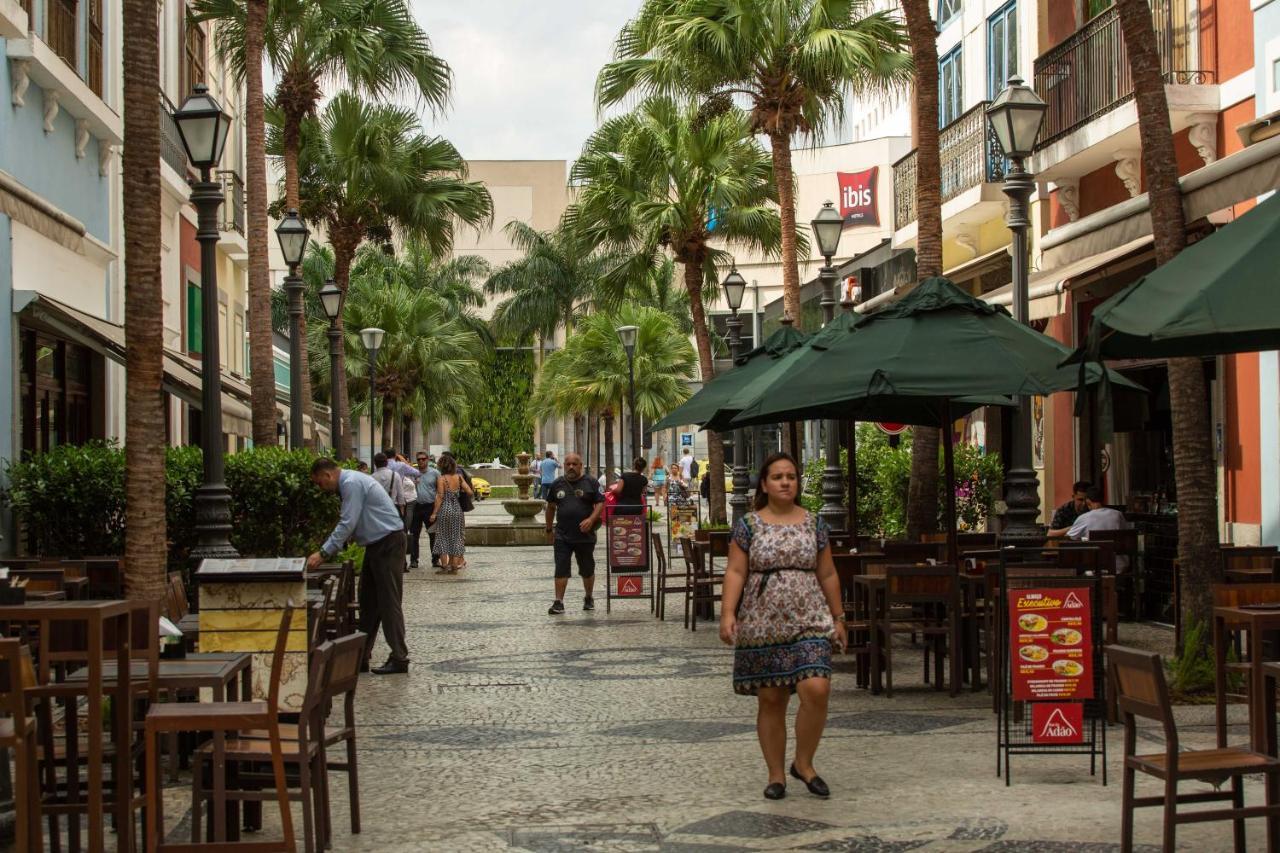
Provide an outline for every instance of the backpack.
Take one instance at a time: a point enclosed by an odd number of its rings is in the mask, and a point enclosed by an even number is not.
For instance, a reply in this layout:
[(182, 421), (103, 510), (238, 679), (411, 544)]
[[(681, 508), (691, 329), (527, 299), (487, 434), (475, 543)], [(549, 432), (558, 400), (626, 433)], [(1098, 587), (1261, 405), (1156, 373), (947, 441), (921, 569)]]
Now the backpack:
[(690, 468), (690, 475), (691, 479), (696, 479), (699, 475), (700, 471), (700, 467), (698, 462), (695, 458), (691, 463)]

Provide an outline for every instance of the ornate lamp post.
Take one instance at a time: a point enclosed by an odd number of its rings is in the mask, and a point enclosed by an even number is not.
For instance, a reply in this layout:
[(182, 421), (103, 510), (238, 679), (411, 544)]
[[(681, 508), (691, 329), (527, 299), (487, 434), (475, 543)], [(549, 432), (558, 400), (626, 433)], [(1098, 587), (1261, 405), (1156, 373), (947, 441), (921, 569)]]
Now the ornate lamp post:
[(201, 248), (201, 357), (203, 482), (194, 495), (197, 542), (191, 553), (196, 559), (237, 557), (237, 553), (228, 540), (231, 527), (230, 492), (224, 481), (224, 447), (222, 429), (216, 246), (219, 238), (218, 210), (224, 200), (221, 184), (211, 180), (211, 173), (221, 160), (231, 121), (203, 84), (198, 84), (173, 116), (188, 159), (199, 172), (200, 179), (192, 184), (191, 200), (197, 211), (197, 239)]
[(370, 471), (373, 467), (373, 458), (376, 454), (376, 426), (375, 415), (377, 410), (376, 381), (376, 367), (377, 355), (385, 334), (384, 330), (374, 327), (370, 327), (361, 330), (360, 334), (362, 342), (369, 354), (369, 379), (370, 411)]
[[(745, 513), (748, 502), (749, 478), (746, 466), (745, 430), (738, 426), (733, 432), (732, 473), (732, 493), (729, 498), (731, 521), (735, 524)], [(731, 314), (727, 321), (728, 339), (731, 355), (735, 365), (741, 353), (741, 329), (743, 324), (738, 312), (742, 305), (747, 284), (734, 265), (721, 285)]]
[[(837, 302), (835, 292), (837, 276), (831, 260), (837, 251), (844, 224), (843, 218), (830, 201), (826, 201), (821, 209), (811, 222), (811, 228), (825, 262), (819, 275), (822, 286), (821, 304), (825, 325), (833, 321)], [(824, 451), (825, 459), (822, 481), (822, 506), (818, 514), (835, 530), (844, 530), (847, 512), (842, 503), (844, 492), (842, 472), (839, 463), (839, 420), (827, 420), (824, 425), (825, 431)]]
[[(1029, 308), (1028, 250), (1029, 198), (1035, 187), (1033, 176), (1025, 169), (1025, 161), (1032, 153), (1047, 106), (1019, 77), (1014, 75), (986, 112), (988, 121), (1010, 163), (1002, 190), (1011, 200), (1006, 223), (1012, 233), (1012, 271), (1014, 319), (1024, 324), (1028, 322)], [(1006, 525), (1001, 538), (1012, 544), (1038, 544), (1044, 541), (1044, 527), (1038, 522), (1040, 502), (1037, 477), (1031, 459), (1032, 422), (1029, 396), (1019, 396), (1011, 466), (1005, 480)]]
[[(628, 413), (629, 419), (625, 433), (628, 437), (632, 457), (638, 455), (639, 441), (639, 423), (636, 417), (635, 408), (634, 367), (634, 356), (637, 343), (638, 327), (633, 325), (625, 325), (617, 328), (617, 332), (626, 352), (628, 363)], [(630, 470), (630, 459), (625, 459), (620, 467), (624, 471)]]
[(290, 447), (295, 448), (301, 446), (303, 439), (303, 403), (301, 396), (303, 386), (302, 363), (302, 349), (305, 344), (300, 333), (301, 319), (303, 315), (303, 297), (304, 283), (297, 270), (304, 256), (310, 232), (296, 210), (290, 209), (278, 225), (276, 232), (284, 260), (288, 267), (288, 273), (284, 280), (290, 321), (289, 339), (290, 357)]
[(338, 404), (339, 372), (339, 359), (341, 343), (341, 334), (337, 324), (343, 306), (344, 294), (331, 277), (320, 290), (319, 295), (323, 309), (329, 321), (328, 337), (330, 360), (330, 394), (331, 416), (330, 421), (331, 443), (336, 458), (340, 452), (342, 427)]

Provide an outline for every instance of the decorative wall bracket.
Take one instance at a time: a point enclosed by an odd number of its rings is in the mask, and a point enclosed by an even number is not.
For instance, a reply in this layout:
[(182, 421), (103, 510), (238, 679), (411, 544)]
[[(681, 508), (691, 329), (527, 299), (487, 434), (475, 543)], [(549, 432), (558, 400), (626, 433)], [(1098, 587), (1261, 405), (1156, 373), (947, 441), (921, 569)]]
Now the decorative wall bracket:
[(43, 129), (46, 134), (52, 134), (55, 129), (54, 122), (58, 114), (60, 106), (59, 102), (60, 96), (60, 92), (55, 89), (44, 89), (44, 96)]
[(75, 151), (77, 159), (83, 159), (86, 153), (86, 149), (90, 138), (89, 123), (86, 119), (76, 119)]
[(1131, 198), (1141, 194), (1141, 168), (1139, 158), (1141, 152), (1134, 150), (1119, 150), (1112, 155), (1116, 161), (1115, 173), (1122, 181)]
[(100, 141), (99, 146), (99, 172), (101, 177), (107, 177), (110, 170), (110, 166), (114, 152), (113, 146), (104, 143)]
[(10, 74), (12, 81), (11, 101), (13, 106), (20, 108), (25, 106), (25, 95), (30, 82), (29, 72), (30, 64), (30, 59), (11, 59), (10, 64)]
[(1070, 221), (1074, 223), (1079, 217), (1079, 182), (1074, 180), (1055, 182), (1058, 202)]
[(1188, 138), (1206, 165), (1212, 164), (1217, 158), (1217, 137), (1218, 115), (1213, 113), (1196, 113), (1188, 117), (1191, 123)]
[(955, 237), (955, 242), (970, 253), (970, 259), (977, 257), (978, 253), (978, 239), (976, 230), (967, 228), (959, 231)]

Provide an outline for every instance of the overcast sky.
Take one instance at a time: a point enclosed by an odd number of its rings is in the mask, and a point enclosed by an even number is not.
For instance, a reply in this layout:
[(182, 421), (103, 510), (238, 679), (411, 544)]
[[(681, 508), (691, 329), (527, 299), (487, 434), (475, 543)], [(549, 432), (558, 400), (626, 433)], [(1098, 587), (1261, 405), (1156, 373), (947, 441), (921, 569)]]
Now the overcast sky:
[(452, 104), (447, 114), (435, 119), (423, 116), (427, 131), (447, 137), (467, 159), (574, 159), (597, 123), (593, 95), (596, 72), (611, 56), (612, 45), (623, 24), (634, 15), (642, 0), (410, 0), (417, 18), (432, 40), (434, 52), (448, 62), (455, 75)]

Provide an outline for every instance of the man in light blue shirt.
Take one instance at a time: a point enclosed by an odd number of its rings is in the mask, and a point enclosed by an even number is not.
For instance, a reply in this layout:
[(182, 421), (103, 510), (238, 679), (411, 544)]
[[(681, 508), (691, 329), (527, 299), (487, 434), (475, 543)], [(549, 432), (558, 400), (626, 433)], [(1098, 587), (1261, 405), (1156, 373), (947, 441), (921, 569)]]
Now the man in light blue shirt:
[[(420, 537), (423, 525), (427, 525), (436, 500), (436, 485), (439, 477), (439, 473), (426, 451), (419, 451), (416, 458), (420, 474), (416, 488), (417, 493), (409, 530), (409, 544), (410, 570), (419, 566), (420, 545)], [(438, 566), (438, 559), (432, 552), (431, 561), (433, 566)], [(429, 541), (434, 544), (435, 534), (428, 529)]]
[(312, 570), (324, 561), (333, 559), (351, 538), (366, 550), (359, 582), (360, 630), (367, 635), (366, 657), (371, 653), (380, 624), (392, 653), (385, 664), (372, 670), (375, 674), (407, 673), (409, 664), (402, 606), (403, 578), (406, 548), (406, 539), (403, 520), (386, 491), (369, 475), (342, 469), (330, 458), (319, 458), (312, 464), (311, 481), (324, 491), (337, 493), (342, 501), (339, 522), (319, 551), (308, 557), (307, 567)]
[(539, 469), (539, 475), (541, 486), (542, 495), (548, 494), (551, 484), (558, 480), (559, 463), (552, 451), (548, 450), (545, 453), (545, 458), (540, 462)]

